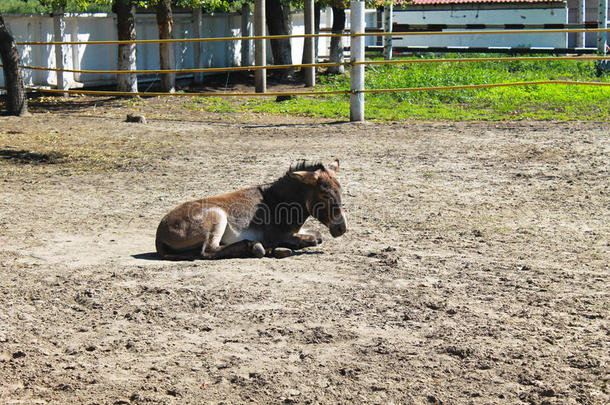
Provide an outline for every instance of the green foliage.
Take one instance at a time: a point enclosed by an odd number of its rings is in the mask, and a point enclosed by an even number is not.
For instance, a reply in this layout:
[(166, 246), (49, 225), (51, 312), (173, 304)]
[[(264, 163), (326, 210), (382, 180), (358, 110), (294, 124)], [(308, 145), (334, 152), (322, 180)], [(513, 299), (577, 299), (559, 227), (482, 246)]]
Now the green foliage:
[(209, 13), (216, 12), (220, 13), (225, 12), (234, 12), (240, 10), (243, 4), (248, 2), (248, 0), (177, 0), (176, 5), (187, 8), (202, 8), (204, 12)]
[(367, 7), (382, 7), (392, 5), (400, 7), (404, 7), (412, 3), (412, 0), (368, 0), (366, 3)]
[[(88, 13), (99, 12), (111, 13), (112, 0), (0, 0), (0, 13), (7, 14), (50, 14), (55, 9), (62, 8), (69, 13), (75, 13), (84, 12)], [(238, 12), (245, 3), (253, 3), (253, 0), (176, 0), (174, 4), (177, 6), (187, 8), (202, 8), (204, 12), (208, 13), (217, 12)], [(397, 5), (403, 5), (408, 3), (412, 0), (367, 0), (366, 7), (380, 7), (391, 3), (392, 2)], [(349, 0), (320, 0), (322, 7), (326, 7), (331, 5), (342, 4), (349, 9)], [(158, 0), (134, 0), (138, 7), (145, 8), (149, 8), (153, 7), (157, 4)], [(304, 4), (302, 0), (283, 0), (283, 3), (289, 5), (294, 9), (303, 9)]]
[(74, 13), (83, 12), (93, 12), (97, 11), (104, 12), (110, 12), (111, 10), (112, 0), (34, 0), (36, 1), (40, 1), (41, 4), (48, 7), (52, 10), (62, 9), (66, 12)]
[(220, 97), (195, 97), (194, 101), (198, 107), (193, 107), (194, 110), (204, 109), (211, 112), (221, 113), (225, 113), (234, 112), (234, 107), (230, 100), (225, 99)]
[(111, 10), (111, 2), (102, 0), (89, 2), (81, 0), (60, 1), (36, 0), (0, 0), (0, 13), (5, 14), (25, 15), (30, 14), (49, 14), (53, 12), (54, 7), (63, 7), (66, 12), (71, 13), (89, 13), (102, 12), (109, 13)]
[(18, 14), (16, 15), (25, 14), (42, 14), (50, 12), (50, 7), (44, 6), (42, 5), (36, 0), (25, 2), (22, 0), (0, 0), (0, 13), (5, 14)]
[[(413, 2), (411, 0), (365, 0), (365, 6), (368, 8), (377, 8), (393, 4), (397, 6), (405, 6)], [(330, 7), (342, 7), (348, 9), (350, 5), (350, 0), (316, 0), (315, 2), (320, 4), (321, 8)], [(296, 9), (302, 10), (304, 7), (304, 0), (282, 0), (282, 4), (286, 4)]]
[[(87, 13), (100, 12), (111, 13), (113, 0), (0, 0), (0, 13), (7, 14), (50, 14), (54, 9), (63, 8), (65, 12), (72, 13)], [(174, 4), (180, 7), (191, 8), (201, 7), (204, 12), (210, 13), (215, 12), (232, 12), (240, 10), (243, 4), (249, 0), (177, 0)], [(134, 0), (137, 6), (143, 8), (150, 8), (156, 6), (158, 0)]]

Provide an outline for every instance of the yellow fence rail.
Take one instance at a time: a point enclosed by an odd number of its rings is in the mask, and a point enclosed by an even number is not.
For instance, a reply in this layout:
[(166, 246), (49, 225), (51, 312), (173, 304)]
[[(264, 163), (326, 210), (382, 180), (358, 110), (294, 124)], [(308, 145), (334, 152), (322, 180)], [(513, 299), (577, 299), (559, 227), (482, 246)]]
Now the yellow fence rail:
[[(347, 66), (354, 65), (374, 65), (397, 64), (415, 64), (448, 63), (494, 62), (505, 61), (557, 61), (561, 60), (572, 61), (585, 61), (604, 60), (609, 58), (605, 56), (569, 56), (539, 57), (534, 56), (530, 57), (491, 57), (457, 58), (419, 59), (405, 59), (372, 61), (329, 63), (299, 64), (274, 65), (262, 66), (249, 66), (206, 68), (177, 69), (157, 70), (90, 70), (64, 69), (23, 65), (21, 67), (25, 69), (44, 71), (64, 72), (86, 74), (146, 74), (189, 73), (211, 73), (218, 72), (251, 71), (266, 69), (275, 70), (296, 68), (319, 67)], [(0, 67), (4, 66), (0, 63)]]
[(350, 34), (346, 33), (338, 34), (329, 33), (311, 34), (294, 34), (290, 35), (231, 37), (197, 38), (163, 39), (149, 40), (132, 40), (86, 41), (50, 41), (46, 42), (28, 41), (17, 42), (17, 45), (27, 46), (38, 45), (102, 45), (125, 44), (141, 44), (205, 42), (270, 39), (312, 38), (333, 37), (343, 37), (390, 36), (451, 35), (465, 35), (522, 34), (568, 33), (597, 32), (610, 32), (610, 28), (578, 28), (574, 29), (540, 29), (518, 30), (487, 30), (443, 31), (415, 32), (410, 31), (406, 32), (385, 32), (363, 33)]
[[(349, 90), (309, 91), (269, 92), (262, 93), (250, 92), (210, 92), (198, 93), (194, 92), (184, 93), (179, 92), (175, 93), (155, 92), (126, 92), (95, 90), (67, 90), (27, 87), (28, 90), (36, 91), (41, 93), (62, 94), (119, 97), (125, 96), (156, 97), (166, 96), (173, 97), (266, 97), (289, 96), (308, 96), (313, 97), (329, 95), (338, 95), (340, 94), (347, 95), (355, 93)], [(470, 85), (444, 86), (432, 87), (399, 88), (387, 89), (366, 89), (358, 92), (371, 94), (374, 93), (406, 92), (427, 91), (466, 90), (486, 89), (489, 88), (527, 86), (550, 85), (600, 86), (610, 86), (609, 82), (583, 82), (564, 80), (550, 80), (546, 81), (536, 81), (505, 83)]]
[(66, 72), (86, 74), (155, 74), (178, 73), (204, 73), (240, 71), (250, 71), (266, 69), (283, 69), (303, 67), (325, 67), (346, 65), (350, 62), (343, 62), (341, 63), (325, 63), (303, 64), (278, 65), (258, 66), (246, 66), (230, 67), (208, 68), (177, 69), (155, 70), (88, 70), (66, 69), (39, 67), (22, 65), (22, 68), (26, 69), (37, 70), (62, 72)]
[[(554, 56), (548, 57), (528, 56), (526, 57), (485, 57), (463, 58), (411, 59), (302, 64), (205, 68), (157, 70), (87, 70), (50, 68), (31, 66), (21, 66), (25, 69), (86, 74), (137, 74), (204, 73), (242, 71), (252, 71), (266, 69), (285, 69), (318, 67), (401, 64), (490, 62), (505, 61), (555, 61), (559, 60), (578, 61), (608, 60), (608, 56)], [(524, 34), (603, 32), (610, 32), (610, 29), (598, 28), (576, 28), (574, 29), (478, 30), (470, 31), (382, 32), (372, 32), (344, 34), (334, 34), (330, 33), (290, 35), (204, 38), (191, 38), (156, 40), (112, 41), (78, 41), (16, 42), (21, 46), (48, 45), (102, 45), (125, 44), (157, 44), (162, 43), (226, 41), (268, 39), (339, 37), (392, 36), (449, 35)], [(52, 94), (73, 94), (116, 97), (127, 96), (158, 97), (162, 96), (181, 97), (245, 97), (302, 96), (316, 97), (325, 95), (352, 94), (357, 92), (350, 90), (313, 91), (267, 92), (263, 93), (251, 92), (216, 92), (194, 93), (136, 92), (124, 92), (97, 90), (71, 90), (27, 87), (28, 90)], [(362, 89), (356, 93), (376, 93), (484, 89), (499, 87), (550, 85), (610, 86), (608, 82), (583, 82), (564, 80), (538, 81), (471, 85), (383, 89)]]

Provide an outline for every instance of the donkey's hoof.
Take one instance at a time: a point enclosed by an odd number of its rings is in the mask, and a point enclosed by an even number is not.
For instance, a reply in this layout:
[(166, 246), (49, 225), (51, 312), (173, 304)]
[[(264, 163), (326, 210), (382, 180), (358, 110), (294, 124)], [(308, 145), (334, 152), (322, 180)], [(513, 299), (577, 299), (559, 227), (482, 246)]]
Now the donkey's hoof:
[(293, 252), (291, 249), (278, 247), (278, 248), (273, 249), (272, 254), (274, 258), (280, 259), (292, 256)]
[(316, 230), (312, 230), (309, 232), (311, 232), (310, 234), (316, 242), (316, 244), (321, 244), (323, 240), (322, 234), (318, 231)]
[(252, 246), (252, 251), (253, 255), (257, 258), (261, 258), (264, 257), (265, 253), (265, 250), (263, 246), (259, 241)]

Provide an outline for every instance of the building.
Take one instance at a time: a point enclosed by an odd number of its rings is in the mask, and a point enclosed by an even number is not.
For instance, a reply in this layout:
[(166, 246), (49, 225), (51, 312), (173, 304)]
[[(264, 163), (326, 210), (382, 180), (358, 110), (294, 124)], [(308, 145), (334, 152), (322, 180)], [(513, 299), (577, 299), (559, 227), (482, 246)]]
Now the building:
[[(474, 29), (483, 30), (476, 25), (493, 25), (486, 30), (496, 30), (503, 29), (505, 24), (513, 25), (515, 29), (519, 25), (564, 24), (568, 22), (568, 4), (562, 0), (415, 0), (412, 5), (394, 12), (394, 32), (400, 31), (404, 24), (416, 25), (423, 24), (439, 24), (450, 25), (442, 31), (464, 31), (464, 28), (450, 27), (469, 24), (474, 25)], [(495, 48), (499, 49), (514, 48), (566, 48), (568, 44), (566, 33), (546, 33), (544, 34), (493, 34), (404, 36), (400, 38), (394, 37), (393, 44), (394, 48), (407, 47), (421, 47)], [(429, 31), (439, 31), (432, 27)]]

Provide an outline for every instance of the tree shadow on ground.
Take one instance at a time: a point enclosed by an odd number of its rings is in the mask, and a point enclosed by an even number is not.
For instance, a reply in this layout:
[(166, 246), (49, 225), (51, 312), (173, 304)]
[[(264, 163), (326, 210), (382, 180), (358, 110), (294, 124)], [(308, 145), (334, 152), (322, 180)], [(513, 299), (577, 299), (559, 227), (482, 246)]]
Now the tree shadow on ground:
[(105, 97), (101, 96), (91, 97), (87, 96), (83, 97), (58, 97), (52, 94), (51, 99), (43, 94), (35, 94), (30, 96), (28, 103), (28, 110), (32, 113), (58, 112), (65, 113), (78, 113), (88, 108), (118, 106), (121, 101), (126, 99), (121, 97)]
[(53, 164), (61, 162), (68, 156), (62, 153), (53, 151), (48, 153), (40, 153), (23, 150), (1, 149), (0, 152), (0, 160), (7, 160), (22, 164)]

